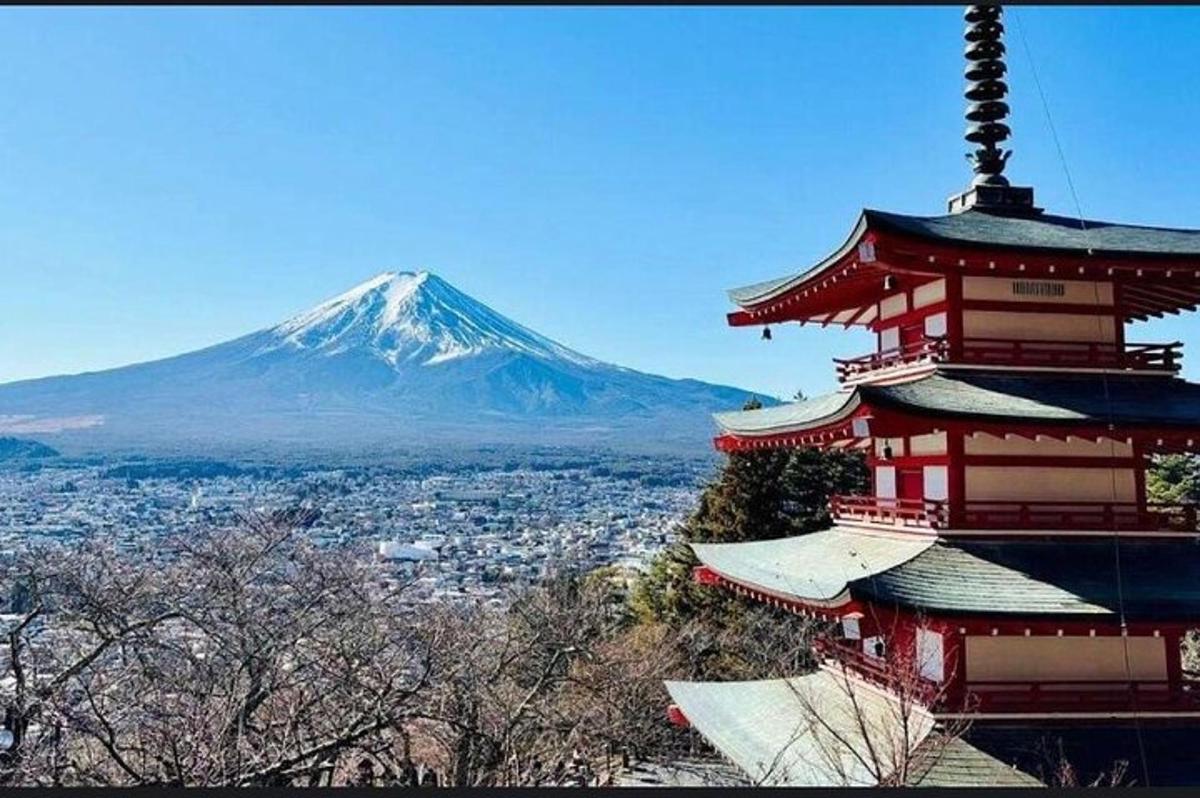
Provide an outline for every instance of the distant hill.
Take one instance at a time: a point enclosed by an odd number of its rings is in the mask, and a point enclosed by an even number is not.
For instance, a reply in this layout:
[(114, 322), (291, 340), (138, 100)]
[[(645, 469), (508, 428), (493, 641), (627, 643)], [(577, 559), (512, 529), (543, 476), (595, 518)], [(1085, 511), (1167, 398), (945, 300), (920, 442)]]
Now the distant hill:
[(0, 437), (0, 462), (11, 460), (44, 458), (61, 456), (57, 450), (40, 442), (12, 437)]
[(227, 445), (345, 448), (434, 444), (441, 442), (558, 445), (599, 444), (618, 448), (705, 447), (712, 432), (711, 411), (741, 407), (750, 394), (743, 390), (691, 380), (671, 379), (612, 365), (573, 351), (505, 317), (429, 272), (385, 273), (280, 324), (219, 345), (167, 359), (99, 372), (0, 384), (0, 432), (35, 432), (96, 449), (117, 444), (164, 447), (183, 452)]

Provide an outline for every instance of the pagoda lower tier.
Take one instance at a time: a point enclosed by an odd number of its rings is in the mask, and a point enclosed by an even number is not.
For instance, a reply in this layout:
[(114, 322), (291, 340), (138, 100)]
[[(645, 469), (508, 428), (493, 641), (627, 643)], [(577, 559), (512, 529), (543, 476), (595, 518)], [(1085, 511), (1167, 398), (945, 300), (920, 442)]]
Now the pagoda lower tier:
[(1079, 539), (1066, 543), (1052, 539), (950, 540), (836, 527), (824, 531), (776, 540), (726, 544), (691, 544), (700, 564), (693, 575), (698, 580), (801, 615), (833, 622), (834, 634), (824, 641), (825, 654), (870, 679), (884, 679), (893, 654), (907, 657), (942, 715), (1089, 717), (1200, 716), (1200, 685), (1183, 672), (1181, 646), (1187, 631), (1200, 628), (1200, 544), (1194, 539)]
[(692, 726), (746, 774), (748, 781), (760, 786), (876, 786), (882, 783), (913, 786), (1039, 786), (1039, 780), (961, 739), (949, 739), (932, 714), (918, 706), (907, 706), (894, 695), (837, 668), (823, 668), (804, 676), (748, 682), (667, 682), (676, 723)]
[(1038, 534), (1093, 535), (1119, 532), (1151, 536), (1198, 532), (1199, 507), (1188, 503), (1156, 504), (1146, 498), (1146, 474), (1152, 455), (1200, 449), (1200, 386), (1178, 378), (976, 371), (941, 365), (929, 374), (893, 384), (862, 384), (813, 399), (766, 408), (715, 414), (722, 433), (714, 440), (718, 449), (730, 453), (805, 446), (864, 449), (872, 480), (868, 495), (833, 498), (831, 511), (841, 524), (951, 535)]
[(940, 720), (922, 707), (909, 704), (840, 668), (825, 666), (812, 673), (785, 679), (733, 682), (668, 682), (673, 722), (693, 728), (744, 773), (747, 784), (783, 787), (871, 786), (962, 787), (1027, 787), (1062, 784), (1066, 762), (1077, 784), (1194, 786), (1197, 774), (1195, 758), (1181, 754), (1200, 746), (1200, 726), (1194, 722), (1097, 720), (1082, 722), (1029, 718), (1009, 720), (979, 719), (964, 728)]

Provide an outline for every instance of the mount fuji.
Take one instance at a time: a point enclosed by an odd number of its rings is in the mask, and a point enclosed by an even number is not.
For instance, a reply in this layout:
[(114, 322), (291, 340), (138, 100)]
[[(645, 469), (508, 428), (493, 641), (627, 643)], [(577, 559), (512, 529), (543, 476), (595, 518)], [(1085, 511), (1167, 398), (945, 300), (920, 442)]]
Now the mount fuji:
[(136, 446), (186, 451), (269, 446), (358, 450), (440, 443), (634, 446), (641, 448), (700, 446), (712, 430), (709, 412), (741, 406), (751, 394), (735, 388), (652, 375), (605, 363), (569, 349), (501, 315), (430, 272), (388, 272), (277, 325), (230, 341), (175, 357), (103, 371), (0, 384), (0, 434), (35, 434), (86, 450)]

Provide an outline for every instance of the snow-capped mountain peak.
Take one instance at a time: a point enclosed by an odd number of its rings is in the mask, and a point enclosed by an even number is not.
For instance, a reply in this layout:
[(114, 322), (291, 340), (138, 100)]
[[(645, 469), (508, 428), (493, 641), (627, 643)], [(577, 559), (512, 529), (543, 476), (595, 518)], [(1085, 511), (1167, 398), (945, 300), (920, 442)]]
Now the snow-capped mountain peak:
[(742, 406), (750, 395), (738, 389), (690, 380), (675, 380), (594, 360), (560, 345), (495, 312), (429, 272), (387, 272), (278, 325), (173, 357), (87, 374), (53, 377), (0, 385), (0, 432), (36, 428), (75, 438), (81, 446), (205, 453), (224, 447), (257, 453), (277, 447), (289, 454), (327, 449), (355, 453), (434, 444), (517, 444), (699, 448), (711, 434), (710, 412)]
[(327, 301), (297, 315), (268, 331), (272, 339), (267, 349), (294, 348), (332, 356), (359, 348), (394, 365), (434, 365), (470, 356), (506, 351), (521, 353), (545, 360), (565, 360), (577, 365), (592, 366), (598, 362), (569, 349), (501, 315), (428, 271), (382, 273)]

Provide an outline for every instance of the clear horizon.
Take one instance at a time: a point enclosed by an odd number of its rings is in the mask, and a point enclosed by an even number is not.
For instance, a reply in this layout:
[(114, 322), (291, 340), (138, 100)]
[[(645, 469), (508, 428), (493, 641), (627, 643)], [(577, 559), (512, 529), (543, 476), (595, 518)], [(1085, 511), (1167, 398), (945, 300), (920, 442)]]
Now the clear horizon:
[[(385, 271), (431, 271), (502, 314), (585, 355), (643, 371), (743, 387), (775, 396), (822, 392), (836, 385), (830, 357), (866, 352), (872, 344), (865, 333), (786, 326), (768, 344), (753, 330), (728, 328), (725, 289), (803, 269), (842, 243), (862, 207), (934, 215), (970, 180), (962, 133), (961, 7), (902, 8), (462, 8), (3, 9), (0, 13), (0, 60), (8, 78), (0, 149), (9, 177), (0, 183), (4, 284), (11, 288), (0, 332), (0, 382), (108, 368), (181, 354), (271, 326)], [(1051, 212), (1074, 216), (1075, 208), (1024, 50), (1027, 37), (1085, 216), (1098, 220), (1196, 228), (1199, 162), (1187, 132), (1200, 118), (1191, 56), (1200, 27), (1200, 8), (1011, 8), (1007, 19), (1014, 155), (1007, 173)], [(1200, 347), (1200, 324), (1189, 314), (1132, 326), (1129, 340), (1182, 340), (1187, 352)], [(1184, 376), (1200, 377), (1192, 359), (1184, 358)]]

